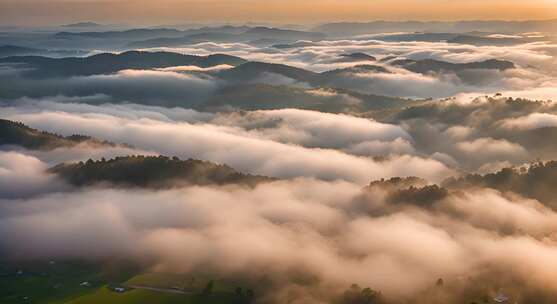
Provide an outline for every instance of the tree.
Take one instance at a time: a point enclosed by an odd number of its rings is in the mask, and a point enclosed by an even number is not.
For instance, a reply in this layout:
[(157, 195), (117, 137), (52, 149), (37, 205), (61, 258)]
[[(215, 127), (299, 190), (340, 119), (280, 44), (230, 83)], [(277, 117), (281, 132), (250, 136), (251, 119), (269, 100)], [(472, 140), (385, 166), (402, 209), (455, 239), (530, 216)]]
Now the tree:
[(246, 296), (249, 304), (250, 303), (253, 301), (253, 300), (255, 296), (253, 291), (252, 289), (248, 289), (246, 292)]
[(436, 283), (437, 288), (438, 287), (442, 287), (444, 284), (444, 282), (442, 278), (439, 278)]
[(382, 303), (381, 299), (382, 299), (381, 293), (372, 289), (368, 287), (362, 289), (358, 284), (352, 284), (348, 290), (346, 290), (338, 303), (341, 304), (373, 304)]
[(204, 294), (202, 295), (208, 295), (212, 294), (214, 286), (214, 283), (211, 279), (207, 284), (202, 293)]

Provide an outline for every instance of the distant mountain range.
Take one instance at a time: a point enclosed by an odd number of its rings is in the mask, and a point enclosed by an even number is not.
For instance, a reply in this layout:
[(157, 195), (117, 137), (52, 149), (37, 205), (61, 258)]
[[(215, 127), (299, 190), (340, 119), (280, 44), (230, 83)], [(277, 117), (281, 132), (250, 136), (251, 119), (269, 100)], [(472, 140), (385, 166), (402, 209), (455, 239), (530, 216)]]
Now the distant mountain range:
[(498, 37), (488, 36), (466, 35), (458, 35), (453, 38), (446, 41), (450, 43), (467, 44), (481, 46), (489, 46), (487, 45), (496, 46), (508, 46), (525, 43), (529, 43), (538, 41), (547, 40), (547, 37), (531, 37), (533, 38), (525, 37)]
[[(147, 52), (132, 51), (119, 54), (106, 53), (83, 58), (62, 58), (58, 59), (35, 56), (21, 56), (0, 58), (0, 64), (5, 63), (19, 64), (26, 69), (21, 70), (21, 76), (37, 80), (52, 78), (65, 78), (74, 76), (107, 75), (128, 69), (155, 69), (179, 66), (195, 66), (204, 68), (227, 64), (232, 68), (202, 71), (185, 71), (181, 73), (193, 73), (214, 81), (214, 90), (195, 95), (186, 88), (182, 91), (178, 89), (170, 90), (166, 99), (157, 99), (148, 93), (153, 89), (116, 90), (109, 87), (98, 87), (95, 93), (111, 96), (119, 100), (134, 100), (134, 102), (156, 105), (189, 107), (204, 111), (222, 110), (227, 108), (244, 110), (277, 109), (289, 107), (339, 113), (359, 113), (389, 110), (407, 105), (411, 100), (403, 98), (382, 96), (353, 85), (354, 80), (360, 75), (387, 74), (391, 73), (389, 65), (406, 69), (413, 72), (425, 74), (438, 73), (453, 73), (466, 82), (474, 80), (475, 74), (469, 72), (478, 69), (501, 71), (514, 68), (514, 63), (503, 60), (488, 60), (479, 62), (453, 63), (430, 59), (414, 60), (393, 57), (378, 61), (374, 57), (364, 53), (347, 53), (338, 55), (338, 62), (357, 62), (353, 66), (321, 72), (317, 72), (282, 64), (247, 61), (239, 57), (219, 54), (204, 56), (197, 56), (166, 52)], [(91, 95), (89, 87), (66, 85), (61, 82), (54, 82), (45, 87), (33, 90), (25, 86), (3, 84), (4, 88), (0, 95), (15, 98), (23, 96), (39, 97), (43, 94), (54, 95)]]
[[(216, 76), (232, 83), (253, 82), (258, 82), (264, 74), (271, 74), (280, 75), (297, 81), (297, 82), (310, 84), (317, 87), (331, 87), (340, 86), (341, 82), (339, 80), (346, 79), (347, 74), (370, 73), (391, 73), (384, 67), (379, 65), (369, 64), (365, 64), (318, 73), (287, 65), (257, 62), (248, 62), (233, 68), (216, 73)], [(434, 72), (437, 73), (456, 73), (474, 69), (497, 70), (501, 71), (514, 68), (515, 66), (513, 62), (493, 59), (479, 62), (459, 63), (453, 63), (430, 59), (419, 60), (401, 59), (394, 59), (389, 62), (391, 65), (401, 67), (413, 72), (425, 74)], [(352, 61), (355, 55), (359, 61), (362, 57), (372, 62), (372, 58), (368, 57), (363, 54), (351, 54), (348, 58)], [(348, 57), (341, 55), (341, 60)]]
[(452, 63), (431, 59), (417, 60), (404, 59), (400, 60), (395, 60), (390, 63), (393, 65), (399, 66), (416, 73), (421, 73), (423, 74), (431, 72), (441, 73), (444, 72), (459, 72), (464, 70), (475, 69), (497, 70), (502, 71), (509, 69), (515, 68), (514, 63), (509, 61), (493, 59), (478, 62), (462, 63)]
[(349, 73), (390, 73), (387, 69), (381, 66), (369, 64), (358, 65), (346, 68), (336, 69), (319, 73), (287, 65), (270, 63), (256, 62), (248, 62), (234, 68), (221, 71), (214, 75), (225, 80), (229, 83), (260, 83), (260, 81), (265, 79), (264, 75), (279, 75), (296, 81), (300, 83), (304, 83), (309, 84), (315, 87), (342, 87), (340, 80), (345, 79), (350, 76)]
[[(236, 26), (209, 26), (184, 30), (168, 27), (160, 27), (125, 29), (118, 27), (102, 25), (92, 22), (80, 22), (59, 27), (62, 31), (55, 33), (48, 32), (26, 33), (11, 33), (2, 37), (5, 44), (18, 45), (41, 49), (68, 49), (124, 51), (148, 48), (177, 47), (207, 42), (224, 43), (243, 43), (263, 47), (271, 46), (281, 49), (309, 46), (316, 42), (326, 40), (345, 39), (390, 41), (395, 42), (414, 41), (460, 43), (479, 45), (511, 45), (536, 41), (555, 41), (550, 35), (539, 35), (528, 37), (513, 37), (514, 33), (520, 35), (526, 32), (556, 32), (557, 20), (516, 22), (493, 21), (463, 22), (421, 22), (415, 21), (399, 22), (378, 21), (366, 23), (330, 23), (308, 30), (298, 30), (265, 26), (250, 26), (246, 25)], [(507, 34), (498, 36), (491, 34)]]
[(312, 29), (314, 31), (325, 33), (331, 36), (347, 36), (394, 32), (417, 32), (415, 31), (425, 32), (463, 33), (476, 31), (487, 32), (513, 33), (536, 32), (557, 32), (557, 19), (553, 20), (515, 21), (469, 21), (441, 22), (433, 21), (429, 22), (411, 21), (387, 21), (359, 22), (351, 22), (329, 23), (321, 25)]
[(162, 29), (134, 29), (122, 31), (102, 31), (80, 32), (60, 32), (55, 34), (54, 37), (58, 39), (73, 39), (84, 38), (107, 39), (147, 39), (155, 37), (165, 36), (170, 37), (183, 35), (183, 31), (172, 29), (160, 28)]
[(326, 35), (321, 33), (263, 27), (256, 27), (252, 28), (246, 27), (225, 27), (223, 28), (206, 28), (184, 32), (183, 36), (179, 37), (168, 37), (168, 35), (161, 35), (162, 37), (132, 42), (127, 45), (128, 48), (146, 48), (161, 47), (165, 46), (170, 47), (211, 41), (214, 42), (252, 42), (256, 44), (264, 44), (271, 45), (281, 42), (294, 42), (300, 40), (318, 41), (326, 38)]
[(79, 23), (75, 23), (63, 25), (60, 27), (77, 28), (82, 28), (99, 27), (103, 25), (93, 22), (77, 22)]
[(84, 32), (66, 31), (54, 34), (53, 38), (60, 40), (72, 41), (73, 40), (112, 40), (126, 44), (121, 47), (128, 49), (160, 47), (170, 47), (211, 41), (214, 42), (253, 42), (257, 44), (272, 44), (294, 42), (300, 40), (304, 40), (315, 41), (322, 40), (327, 36), (321, 33), (265, 27), (231, 26), (223, 26), (221, 27), (206, 27), (184, 31), (170, 28), (146, 28), (117, 31), (88, 31)]
[[(508, 46), (534, 42), (549, 41), (556, 40), (550, 36), (544, 35), (523, 36), (517, 35), (498, 35), (491, 32), (475, 32), (458, 33), (430, 32), (392, 33), (383, 33), (379, 34), (369, 33), (354, 36), (346, 35), (353, 40), (374, 40), (390, 42), (442, 42), (458, 44), (467, 44), (479, 46)], [(320, 42), (306, 41), (295, 41), (297, 42), (271, 45), (273, 48), (282, 49), (304, 48), (305, 47), (318, 46)]]
[(89, 52), (74, 50), (50, 50), (31, 48), (12, 45), (2, 45), (0, 48), (0, 58), (4, 57), (17, 56), (38, 56), (55, 57), (59, 57), (80, 56), (85, 55)]
[(176, 53), (164, 52), (145, 52), (132, 51), (119, 54), (105, 53), (83, 58), (58, 58), (60, 59), (33, 56), (11, 57), (0, 59), (0, 63), (18, 63), (26, 65), (34, 69), (26, 72), (26, 76), (43, 78), (54, 77), (85, 76), (99, 74), (109, 74), (126, 69), (142, 69), (163, 68), (167, 67), (189, 65), (201, 67), (208, 67), (225, 64), (235, 66), (245, 63), (246, 62), (243, 58), (220, 54), (205, 56), (184, 55)]

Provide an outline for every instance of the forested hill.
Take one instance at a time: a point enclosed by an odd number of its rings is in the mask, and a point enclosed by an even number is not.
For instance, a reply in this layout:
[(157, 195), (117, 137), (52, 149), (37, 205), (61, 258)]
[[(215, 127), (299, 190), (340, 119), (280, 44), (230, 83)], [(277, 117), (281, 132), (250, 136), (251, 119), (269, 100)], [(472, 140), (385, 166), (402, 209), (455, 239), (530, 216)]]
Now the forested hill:
[(557, 189), (557, 161), (544, 162), (534, 163), (527, 167), (515, 168), (505, 168), (495, 173), (483, 175), (475, 174), (471, 174), (458, 178), (450, 178), (443, 182), (443, 187), (454, 188), (480, 188), (484, 187), (491, 188), (504, 192), (512, 192), (517, 193), (525, 197), (536, 199), (550, 207), (557, 209), (557, 200), (555, 196), (555, 189)]
[(88, 136), (78, 135), (67, 136), (67, 137), (34, 129), (29, 127), (22, 123), (8, 120), (0, 119), (0, 145), (14, 145), (23, 147), (32, 150), (49, 150), (61, 147), (70, 147), (85, 142), (98, 145), (115, 145), (111, 143), (97, 140)]
[(50, 169), (51, 173), (57, 174), (68, 182), (76, 186), (83, 186), (99, 184), (106, 184), (125, 187), (169, 188), (187, 185), (231, 185), (254, 186), (259, 183), (273, 181), (274, 179), (267, 177), (240, 173), (230, 167), (205, 161), (189, 159), (181, 160), (175, 157), (171, 158), (163, 156), (128, 156), (119, 157), (109, 160), (89, 161), (70, 164), (62, 164)]

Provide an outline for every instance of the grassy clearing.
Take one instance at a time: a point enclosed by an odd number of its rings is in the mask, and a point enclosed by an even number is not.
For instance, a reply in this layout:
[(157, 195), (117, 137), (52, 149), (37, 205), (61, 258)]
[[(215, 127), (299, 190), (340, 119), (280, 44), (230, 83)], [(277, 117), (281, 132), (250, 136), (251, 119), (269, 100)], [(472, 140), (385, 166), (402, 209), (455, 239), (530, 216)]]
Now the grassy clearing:
[[(232, 282), (217, 280), (205, 275), (190, 275), (159, 273), (139, 273), (138, 270), (120, 263), (104, 263), (100, 264), (68, 261), (60, 262), (43, 261), (21, 264), (13, 263), (0, 265), (0, 303), (5, 304), (80, 304), (97, 303), (117, 304), (124, 303), (172, 304), (177, 303), (188, 304), (234, 304), (242, 302), (242, 298), (235, 295), (234, 290), (239, 286)], [(107, 287), (112, 286), (139, 286), (157, 288), (162, 290), (132, 289), (123, 293), (117, 293)], [(211, 295), (201, 295), (210, 280), (214, 283)], [(81, 286), (83, 282), (88, 282), (87, 286)]]

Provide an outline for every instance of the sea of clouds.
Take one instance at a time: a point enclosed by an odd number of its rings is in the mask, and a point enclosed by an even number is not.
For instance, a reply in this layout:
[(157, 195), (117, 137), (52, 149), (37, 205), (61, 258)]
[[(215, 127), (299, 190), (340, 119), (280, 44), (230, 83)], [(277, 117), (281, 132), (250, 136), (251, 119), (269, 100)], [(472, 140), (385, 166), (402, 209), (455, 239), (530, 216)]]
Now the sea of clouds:
[[(367, 93), (407, 97), (444, 97), (372, 116), (331, 113), (289, 108), (272, 110), (206, 112), (189, 108), (218, 89), (223, 83), (209, 75), (199, 75), (207, 69), (181, 67), (153, 70), (124, 70), (115, 74), (41, 80), (19, 78), (18, 69), (0, 69), (0, 75), (19, 85), (25, 96), (1, 97), (0, 118), (23, 122), (33, 128), (63, 135), (82, 134), (119, 144), (114, 146), (92, 146), (84, 144), (41, 152), (3, 146), (0, 150), (0, 255), (10, 258), (91, 258), (123, 257), (141, 262), (154, 271), (194, 272), (201, 270), (255, 282), (268, 279), (271, 288), (262, 292), (262, 301), (285, 303), (325, 303), (354, 283), (380, 290), (390, 300), (408, 300), (427, 295), (438, 278), (444, 278), (454, 290), (447, 297), (448, 302), (468, 291), (505, 288), (521, 298), (533, 293), (544, 295), (538, 303), (554, 303), (557, 298), (556, 260), (557, 252), (557, 212), (535, 200), (483, 188), (463, 192), (455, 191), (425, 207), (412, 201), (395, 206), (387, 199), (389, 190), (380, 188), (364, 189), (371, 181), (384, 178), (417, 176), (432, 184), (468, 172), (488, 172), (541, 159), (550, 161), (557, 151), (557, 144), (550, 140), (557, 132), (557, 108), (554, 102), (513, 99), (519, 97), (545, 100), (557, 97), (556, 60), (557, 46), (550, 43), (534, 43), (505, 47), (484, 47), (423, 42), (388, 42), (360, 39), (308, 43), (291, 49), (262, 48), (244, 44), (205, 43), (169, 50), (192, 54), (226, 53), (254, 60), (287, 64), (318, 72), (359, 64), (336, 61), (341, 53), (365, 52), (376, 57), (396, 56), (413, 59), (435, 59), (458, 63), (499, 58), (515, 62), (517, 68), (505, 71), (470, 71), (465, 79), (449, 74), (418, 74), (381, 63), (390, 73), (359, 73), (347, 75), (345, 87)], [(132, 154), (177, 156), (183, 159), (194, 158), (228, 165), (241, 172), (271, 176), (280, 180), (251, 188), (194, 186), (165, 190), (125, 189), (106, 186), (75, 188), (46, 171), (58, 163), (105, 158)], [(309, 89), (308, 85), (268, 76), (263, 82), (296, 85)], [(314, 94), (330, 97), (328, 90), (314, 90)], [(207, 72), (231, 68), (222, 65)], [(64, 86), (63, 94), (51, 88)], [(183, 100), (182, 106), (176, 108), (176, 100)]]

